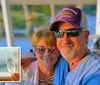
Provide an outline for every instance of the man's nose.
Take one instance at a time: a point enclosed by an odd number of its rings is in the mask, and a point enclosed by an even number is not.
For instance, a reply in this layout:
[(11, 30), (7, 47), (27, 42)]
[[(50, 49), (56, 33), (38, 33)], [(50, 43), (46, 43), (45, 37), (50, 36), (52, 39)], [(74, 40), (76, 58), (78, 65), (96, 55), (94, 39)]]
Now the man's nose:
[(62, 41), (65, 45), (70, 39), (65, 32), (62, 40)]

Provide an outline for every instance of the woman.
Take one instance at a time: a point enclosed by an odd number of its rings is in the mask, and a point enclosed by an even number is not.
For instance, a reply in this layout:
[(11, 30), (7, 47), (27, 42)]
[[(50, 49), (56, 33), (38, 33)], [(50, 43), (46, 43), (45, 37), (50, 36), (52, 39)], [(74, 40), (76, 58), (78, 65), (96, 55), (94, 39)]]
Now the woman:
[[(30, 65), (23, 70), (21, 71), (23, 71), (23, 75), (21, 76), (23, 76), (22, 80), (21, 84), (22, 82), (22, 85), (52, 85), (53, 81), (54, 68), (57, 61), (58, 60), (59, 52), (56, 46), (56, 39), (53, 32), (52, 32), (47, 29), (39, 29), (33, 34), (32, 39), (32, 44), (34, 48), (34, 52), (36, 56), (37, 60), (37, 61), (32, 62)], [(8, 85), (12, 85), (10, 84), (5, 84)]]
[[(34, 85), (51, 85), (53, 81), (53, 79), (54, 67), (58, 59), (59, 52), (56, 46), (56, 39), (53, 32), (52, 32), (47, 29), (40, 29), (38, 30), (33, 34), (32, 39), (32, 44), (34, 48), (34, 52), (36, 56), (37, 60), (37, 61), (32, 63), (31, 66), (33, 63), (35, 74), (35, 76), (33, 76), (37, 79), (35, 81), (33, 78), (34, 82), (34, 83), (38, 83)], [(37, 76), (38, 74), (39, 76), (39, 77)], [(43, 83), (45, 84), (42, 84)]]

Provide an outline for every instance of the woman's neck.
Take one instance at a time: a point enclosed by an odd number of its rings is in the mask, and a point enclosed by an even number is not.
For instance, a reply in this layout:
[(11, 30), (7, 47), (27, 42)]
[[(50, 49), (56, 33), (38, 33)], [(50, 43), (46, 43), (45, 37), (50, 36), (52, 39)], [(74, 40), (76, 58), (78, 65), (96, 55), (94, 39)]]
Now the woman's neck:
[(42, 80), (43, 80), (51, 76), (53, 76), (54, 70), (54, 68), (50, 68), (46, 69), (45, 67), (40, 64), (39, 65), (39, 79)]

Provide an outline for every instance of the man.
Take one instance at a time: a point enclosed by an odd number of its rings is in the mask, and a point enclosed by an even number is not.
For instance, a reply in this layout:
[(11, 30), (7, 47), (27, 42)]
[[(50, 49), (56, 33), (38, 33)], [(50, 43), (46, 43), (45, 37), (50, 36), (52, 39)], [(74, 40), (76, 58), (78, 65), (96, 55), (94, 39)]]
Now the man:
[(53, 23), (51, 24), (50, 29), (50, 30), (54, 32), (56, 37), (57, 37), (57, 46), (60, 51), (62, 55), (62, 56), (59, 60), (56, 66), (54, 76), (54, 85), (100, 85), (100, 58), (95, 55), (88, 49), (87, 45), (88, 43), (89, 33), (87, 25), (87, 20), (85, 15), (80, 9), (73, 7), (68, 7), (64, 8), (57, 14)]

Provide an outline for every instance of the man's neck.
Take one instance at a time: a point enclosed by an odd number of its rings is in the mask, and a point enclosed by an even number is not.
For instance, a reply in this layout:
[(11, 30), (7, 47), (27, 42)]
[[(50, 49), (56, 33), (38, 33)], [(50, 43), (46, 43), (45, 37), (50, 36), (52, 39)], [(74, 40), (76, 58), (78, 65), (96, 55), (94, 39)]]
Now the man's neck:
[(86, 56), (88, 53), (88, 51), (86, 51), (83, 56), (76, 56), (71, 59), (67, 60), (67, 61), (69, 65), (69, 71), (71, 71), (75, 69)]
[(71, 61), (72, 60), (68, 61), (69, 68), (69, 71), (71, 71), (75, 69), (80, 63), (83, 59), (84, 57), (80, 58), (77, 58)]

